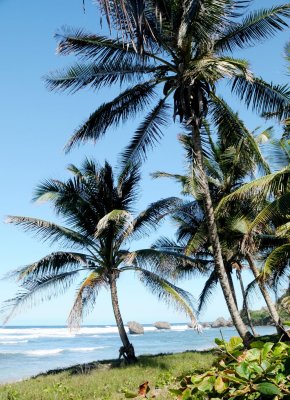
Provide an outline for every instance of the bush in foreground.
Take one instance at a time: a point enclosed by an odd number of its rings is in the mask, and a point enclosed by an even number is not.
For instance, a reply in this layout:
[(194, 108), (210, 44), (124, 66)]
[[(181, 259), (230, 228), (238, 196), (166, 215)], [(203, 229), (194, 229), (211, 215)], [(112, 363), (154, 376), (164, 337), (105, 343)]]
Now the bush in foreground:
[(290, 345), (285, 343), (277, 343), (257, 341), (252, 343), (250, 350), (245, 350), (241, 339), (233, 336), (227, 344), (224, 340), (216, 339), (216, 343), (218, 344), (221, 354), (214, 367), (202, 374), (195, 374), (183, 377), (178, 388), (169, 391), (180, 400), (191, 400), (246, 399), (290, 399)]

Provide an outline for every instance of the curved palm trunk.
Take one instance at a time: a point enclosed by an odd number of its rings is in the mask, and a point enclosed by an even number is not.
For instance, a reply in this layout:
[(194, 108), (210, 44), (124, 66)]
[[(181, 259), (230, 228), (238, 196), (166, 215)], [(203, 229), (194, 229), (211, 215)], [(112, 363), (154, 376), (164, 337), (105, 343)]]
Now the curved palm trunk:
[(246, 317), (250, 328), (254, 336), (257, 337), (257, 334), (253, 325), (249, 309), (248, 304), (247, 298), (245, 290), (241, 272), (239, 268), (238, 268), (236, 272), (237, 272), (237, 277), (240, 283), (241, 290), (243, 298), (243, 307), (246, 313)]
[(109, 281), (111, 296), (112, 305), (115, 318), (119, 333), (123, 345), (119, 351), (120, 353), (119, 358), (123, 357), (128, 363), (132, 363), (137, 361), (133, 345), (130, 342), (124, 327), (124, 325), (120, 311), (119, 306), (117, 290), (116, 282), (116, 278), (113, 273), (110, 277)]
[(202, 149), (200, 134), (200, 130), (197, 124), (192, 127), (192, 134), (195, 157), (194, 161), (198, 171), (199, 179), (199, 183), (202, 188), (203, 199), (204, 203), (205, 215), (208, 226), (210, 240), (213, 250), (213, 254), (215, 262), (215, 267), (218, 278), (234, 325), (246, 346), (253, 336), (248, 330), (241, 317), (232, 292), (230, 286), (223, 260), (221, 248), (219, 240), (217, 228), (214, 215), (214, 210), (207, 178), (204, 168)]
[(249, 266), (254, 276), (257, 281), (259, 288), (263, 296), (266, 303), (271, 316), (274, 322), (277, 331), (279, 335), (284, 335), (285, 333), (288, 337), (288, 335), (283, 325), (277, 310), (274, 303), (271, 298), (267, 289), (265, 285), (261, 280), (257, 279), (259, 276), (259, 271), (255, 264), (254, 260), (250, 253), (247, 253), (246, 256)]

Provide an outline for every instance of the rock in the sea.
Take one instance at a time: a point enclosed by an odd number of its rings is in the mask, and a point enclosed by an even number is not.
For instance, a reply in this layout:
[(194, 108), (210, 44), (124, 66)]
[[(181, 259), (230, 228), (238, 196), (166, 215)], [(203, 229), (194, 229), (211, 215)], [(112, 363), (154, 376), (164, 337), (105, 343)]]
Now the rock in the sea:
[(229, 327), (233, 326), (232, 321), (228, 320), (228, 321), (224, 318), (222, 317), (220, 317), (216, 319), (211, 325), (212, 328)]
[(158, 329), (171, 329), (171, 325), (167, 322), (163, 322), (160, 321), (156, 322), (152, 325)]
[(144, 334), (144, 327), (140, 324), (137, 322), (133, 321), (129, 321), (127, 324), (129, 331), (130, 334)]

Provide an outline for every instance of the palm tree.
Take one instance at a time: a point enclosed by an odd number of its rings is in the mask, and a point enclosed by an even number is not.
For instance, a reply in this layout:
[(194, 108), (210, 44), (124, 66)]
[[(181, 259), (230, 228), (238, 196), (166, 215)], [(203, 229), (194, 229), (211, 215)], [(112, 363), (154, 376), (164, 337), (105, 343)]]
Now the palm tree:
[(75, 282), (78, 277), (83, 278), (78, 287), (75, 300), (68, 318), (69, 326), (78, 326), (86, 312), (93, 310), (99, 292), (103, 287), (110, 290), (113, 311), (123, 346), (119, 350), (128, 362), (136, 361), (134, 349), (127, 336), (120, 311), (116, 284), (119, 277), (124, 271), (135, 271), (142, 282), (160, 298), (173, 303), (186, 313), (191, 319), (195, 320), (191, 305), (191, 296), (164, 278), (175, 263), (194, 266), (194, 261), (184, 256), (167, 252), (162, 254), (152, 250), (143, 250), (131, 252), (127, 249), (128, 240), (146, 233), (150, 227), (156, 227), (162, 213), (167, 213), (175, 202), (175, 208), (178, 198), (156, 202), (134, 219), (131, 214), (133, 204), (136, 197), (140, 176), (137, 167), (127, 167), (119, 176), (115, 184), (111, 166), (107, 163), (101, 168), (91, 160), (86, 160), (80, 169), (72, 165), (68, 169), (73, 173), (73, 177), (64, 182), (57, 180), (47, 180), (36, 189), (35, 200), (52, 202), (56, 212), (68, 225), (64, 226), (35, 218), (10, 216), (8, 222), (22, 227), (26, 230), (34, 232), (41, 238), (52, 243), (58, 243), (69, 250), (53, 252), (37, 261), (15, 271), (12, 275), (20, 281), (23, 290), (14, 298), (6, 302), (9, 312), (8, 318), (25, 306), (30, 306), (37, 297), (41, 300), (49, 299), (54, 294), (62, 293)]
[[(255, 257), (250, 252), (246, 250), (245, 255), (248, 263), (255, 277), (255, 281), (249, 286), (249, 290), (257, 284), (261, 291), (265, 300), (273, 320), (277, 328), (279, 333), (286, 333), (277, 310), (267, 290), (266, 285), (270, 285), (276, 292), (279, 285), (285, 278), (289, 280), (290, 251), (289, 236), (289, 208), (290, 190), (289, 144), (287, 140), (283, 139), (276, 143), (275, 155), (279, 154), (279, 164), (284, 165), (282, 169), (245, 184), (234, 192), (222, 199), (218, 207), (218, 214), (222, 209), (226, 210), (231, 203), (239, 201), (244, 202), (251, 198), (254, 202), (263, 206), (259, 213), (253, 218), (248, 228), (247, 234), (244, 243), (251, 242), (256, 235), (259, 241), (260, 253), (259, 257)], [(257, 266), (257, 259), (264, 264), (260, 270)]]
[(163, 91), (163, 95), (158, 92), (159, 97), (135, 133), (123, 156), (123, 164), (146, 158), (147, 150), (158, 142), (162, 135), (161, 126), (169, 122), (167, 110), (170, 102), (174, 105), (174, 120), (177, 116), (190, 127), (194, 146), (194, 161), (203, 195), (204, 208), (214, 255), (216, 273), (220, 282), (232, 319), (240, 335), (246, 342), (250, 335), (242, 321), (231, 292), (222, 256), (211, 196), (204, 165), (201, 137), (201, 124), (208, 113), (224, 114), (224, 102), (216, 93), (216, 85), (223, 80), (228, 80), (234, 93), (249, 107), (263, 113), (284, 110), (289, 101), (289, 87), (269, 84), (262, 79), (256, 77), (250, 72), (248, 62), (232, 57), (232, 52), (237, 48), (244, 48), (270, 37), (287, 26), (286, 20), (290, 15), (290, 3), (250, 13), (241, 20), (246, 2), (239, 0), (221, 0), (217, 1), (199, 0), (123, 0), (119, 2), (107, 0), (98, 0), (113, 28), (122, 33), (122, 39), (115, 39), (87, 33), (81, 30), (64, 32), (58, 36), (59, 41), (58, 50), (59, 54), (76, 54), (85, 64), (80, 63), (64, 71), (51, 74), (46, 79), (50, 89), (75, 91), (88, 86), (95, 89), (116, 84), (127, 87), (118, 96), (111, 101), (101, 105), (74, 134), (67, 145), (68, 150), (74, 145), (91, 139), (97, 141), (111, 126), (117, 126), (121, 121), (131, 118), (151, 105), (157, 93), (155, 89), (159, 86)]
[[(262, 154), (258, 144), (271, 135), (271, 128), (255, 135), (248, 131), (243, 122), (236, 117), (235, 121), (239, 121), (239, 128), (238, 132), (229, 124), (227, 119), (220, 118), (216, 131), (212, 130), (208, 124), (204, 124), (202, 128), (202, 136), (205, 152), (204, 160), (212, 198), (215, 207), (224, 196), (241, 186), (247, 177), (254, 174), (257, 169), (264, 173), (269, 172), (269, 167)], [(209, 240), (208, 227), (204, 215), (203, 204), (200, 200), (198, 181), (192, 173), (192, 143), (190, 134), (180, 136), (179, 139), (186, 151), (189, 167), (188, 175), (180, 175), (157, 172), (152, 176), (170, 178), (182, 185), (182, 193), (194, 197), (193, 201), (188, 201), (173, 214), (173, 220), (178, 227), (177, 234), (177, 243), (164, 238), (158, 241), (156, 245), (159, 250), (169, 248), (190, 255), (205, 257), (210, 265), (214, 265), (211, 244)], [(253, 202), (249, 200), (246, 204), (240, 203), (231, 204), (231, 208), (227, 209), (227, 213), (217, 220), (220, 241), (227, 274), (235, 302), (237, 303), (235, 291), (231, 275), (235, 271), (240, 284), (244, 300), (244, 307), (247, 318), (252, 331), (254, 333), (249, 313), (247, 309), (247, 301), (241, 273), (245, 268), (245, 255), (242, 247), (247, 229), (250, 224), (250, 215), (255, 216), (257, 212), (257, 207), (253, 207)], [(211, 270), (210, 274), (200, 295), (198, 311), (200, 312), (211, 295), (218, 282), (217, 274), (207, 267), (206, 273)], [(217, 144), (212, 141), (213, 134), (217, 139)], [(228, 113), (232, 112), (228, 108)], [(230, 133), (226, 134), (227, 129)]]

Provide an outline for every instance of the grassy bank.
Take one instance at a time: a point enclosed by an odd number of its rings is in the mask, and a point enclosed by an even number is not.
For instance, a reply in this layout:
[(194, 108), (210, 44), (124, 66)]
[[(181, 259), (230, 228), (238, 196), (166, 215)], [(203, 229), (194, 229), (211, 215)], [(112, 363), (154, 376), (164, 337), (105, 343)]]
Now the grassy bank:
[(141, 356), (137, 365), (127, 366), (119, 363), (115, 360), (108, 361), (75, 366), (67, 369), (51, 371), (28, 380), (7, 385), (0, 386), (0, 400), (105, 400), (124, 399), (124, 391), (137, 392), (139, 385), (148, 380), (153, 395), (155, 392), (159, 399), (169, 399), (171, 398), (166, 389), (166, 385), (174, 382), (175, 377), (184, 373), (204, 370), (210, 367), (214, 359), (213, 353), (209, 351), (204, 352), (188, 352), (169, 355), (147, 356)]

